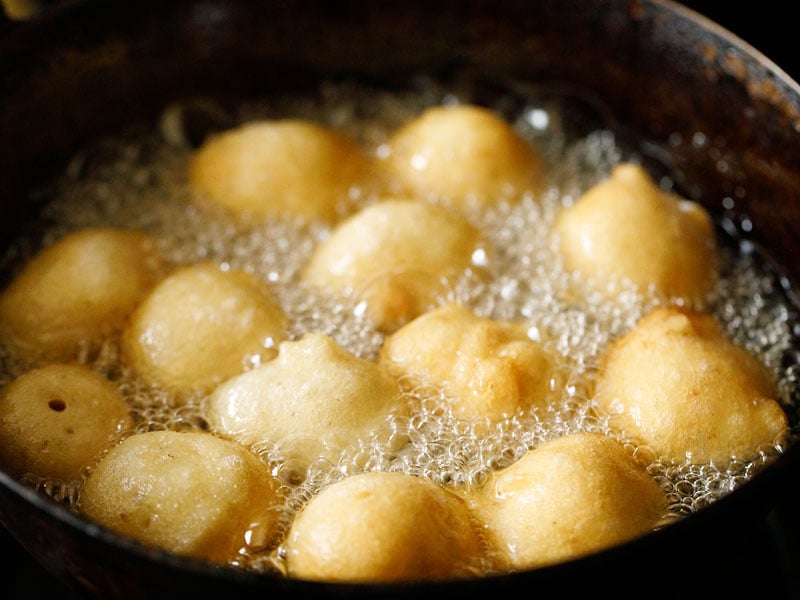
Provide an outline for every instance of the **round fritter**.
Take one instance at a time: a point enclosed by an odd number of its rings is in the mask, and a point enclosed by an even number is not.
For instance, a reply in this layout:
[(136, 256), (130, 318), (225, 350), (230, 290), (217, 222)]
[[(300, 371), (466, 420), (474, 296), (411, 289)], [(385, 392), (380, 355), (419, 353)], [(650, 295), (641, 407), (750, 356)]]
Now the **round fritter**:
[(714, 230), (710, 216), (702, 206), (660, 189), (643, 168), (630, 162), (614, 167), (610, 177), (591, 188), (571, 206), (564, 209), (556, 220), (555, 229), (566, 268), (578, 271), (605, 293), (615, 295), (619, 279), (630, 280), (642, 294), (651, 291), (665, 299), (678, 299), (699, 304), (703, 303), (718, 277), (718, 257)]
[(357, 195), (365, 184), (371, 168), (368, 157), (356, 141), (337, 131), (309, 121), (294, 119), (251, 122), (209, 138), (191, 159), (188, 174), (190, 187), (202, 197), (235, 213), (267, 217), (301, 216), (308, 219), (332, 222), (352, 210), (353, 194)]
[(93, 464), (117, 438), (120, 432), (132, 426), (132, 419), (126, 401), (115, 385), (99, 373), (84, 365), (56, 363), (32, 370), (16, 378), (0, 392), (0, 461), (7, 472), (16, 477), (29, 473), (42, 477), (73, 481), (79, 480), (85, 469)]
[(164, 431), (153, 431), (129, 437), (109, 451), (90, 474), (81, 492), (79, 506), (83, 514), (119, 533), (174, 553), (215, 562), (224, 563), (234, 559), (241, 548), (267, 546), (274, 542), (279, 514), (275, 508), (281, 503), (277, 495), (278, 483), (265, 464), (246, 448), (235, 442), (221, 439), (207, 433)]
[(787, 417), (777, 400), (774, 380), (764, 365), (743, 348), (731, 342), (712, 315), (676, 307), (660, 307), (646, 316), (627, 334), (612, 344), (602, 362), (594, 396), (597, 404), (611, 414), (610, 424), (650, 446), (667, 459), (700, 463), (729, 460), (733, 456), (750, 459), (757, 454), (760, 445), (773, 445), (787, 433)]
[(224, 270), (214, 262), (205, 262), (179, 269), (168, 276), (150, 293), (133, 314), (123, 337), (123, 359), (134, 371), (147, 380), (178, 392), (209, 391), (224, 380), (245, 371), (249, 366), (273, 359), (279, 343), (286, 338), (288, 319), (282, 308), (267, 286), (253, 275), (240, 270)]
[(390, 198), (366, 207), (339, 224), (328, 238), (317, 246), (301, 275), (307, 283), (334, 294), (351, 295), (365, 303), (367, 314), (377, 328), (383, 331), (391, 331), (440, 303), (456, 280), (473, 267), (473, 255), (487, 252), (479, 231), (460, 215), (440, 206), (410, 199)]
[(105, 228), (88, 228), (69, 234), (43, 250), (25, 265), (0, 296), (0, 340), (23, 359), (35, 362), (59, 362), (77, 359), (83, 350), (93, 351), (102, 339), (122, 327), (125, 320), (161, 276), (163, 267), (153, 239), (140, 232)]
[(444, 392), (455, 416), (465, 419), (497, 419), (510, 416), (533, 405), (543, 405), (553, 397), (551, 382), (557, 375), (554, 356), (540, 343), (527, 336), (527, 324), (480, 317), (464, 306), (454, 303), (448, 303), (420, 316), (385, 338), (378, 360), (396, 377), (411, 387), (421, 384), (434, 386)]
[(243, 443), (272, 442), (279, 445), (287, 458), (308, 464), (317, 456), (335, 460), (343, 449), (385, 422), (390, 413), (399, 414), (406, 411), (397, 382), (385, 369), (373, 361), (357, 357), (340, 346), (328, 335), (308, 332), (301, 340), (283, 342), (275, 359), (225, 382), (214, 391), (207, 403), (207, 417), (213, 429), (221, 434), (233, 437)]
[(398, 192), (413, 195), (422, 199), (442, 201), (457, 205), (473, 201), (485, 207), (503, 201), (516, 202), (525, 191), (538, 192), (542, 186), (544, 170), (538, 151), (529, 143), (520, 137), (505, 119), (488, 109), (473, 105), (432, 106), (396, 131), (388, 141), (388, 154), (384, 161), (384, 167), (390, 178), (397, 182)]
[(577, 433), (556, 438), (528, 452), (514, 464), (496, 473), (473, 499), (475, 512), (485, 524), (488, 536), (507, 556), (512, 569), (530, 569), (569, 560), (608, 548), (652, 531), (666, 513), (667, 498), (663, 489), (632, 457), (619, 442), (599, 433)]
[(285, 543), (288, 574), (291, 578), (336, 582), (370, 582), (377, 583), (422, 580), (432, 581), (473, 576), (479, 573), (483, 563), (483, 547), (472, 515), (461, 498), (426, 479), (400, 472), (369, 472), (348, 477), (326, 487), (296, 515)]

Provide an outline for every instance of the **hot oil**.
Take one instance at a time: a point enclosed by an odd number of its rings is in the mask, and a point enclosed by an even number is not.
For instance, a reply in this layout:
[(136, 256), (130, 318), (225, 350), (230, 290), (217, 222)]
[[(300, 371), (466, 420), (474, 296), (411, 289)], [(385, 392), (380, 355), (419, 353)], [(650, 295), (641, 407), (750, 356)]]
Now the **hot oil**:
[[(176, 267), (208, 259), (253, 273), (268, 283), (290, 318), (290, 337), (296, 339), (309, 330), (326, 333), (357, 356), (374, 359), (384, 339), (363, 317), (358, 305), (346, 299), (326, 297), (300, 284), (298, 275), (316, 244), (329, 234), (327, 227), (290, 220), (247, 223), (193, 201), (183, 177), (195, 134), (187, 130), (191, 111), (202, 110), (218, 120), (218, 128), (258, 118), (308, 118), (345, 130), (379, 155), (391, 130), (433, 104), (480, 101), (505, 115), (521, 135), (540, 149), (551, 171), (551, 186), (538, 196), (525, 195), (518, 204), (487, 209), (466, 208), (468, 219), (483, 231), (495, 253), (488, 262), (489, 278), (478, 278), (469, 273), (453, 286), (447, 299), (462, 302), (483, 316), (527, 321), (531, 338), (550, 340), (561, 361), (552, 404), (498, 421), (464, 422), (451, 416), (439, 390), (421, 389), (408, 393), (411, 417), (391, 417), (384, 428), (365, 439), (354, 440), (336, 464), (320, 459), (307, 468), (298, 466), (276, 446), (268, 442), (253, 448), (283, 481), (284, 533), (294, 513), (318, 490), (341, 477), (365, 470), (393, 470), (424, 476), (456, 490), (482, 485), (493, 470), (510, 465), (541, 442), (576, 431), (600, 431), (619, 438), (590, 402), (592, 382), (600, 357), (610, 342), (629, 329), (660, 301), (620, 283), (615, 302), (607, 301), (562, 265), (550, 230), (556, 215), (621, 161), (650, 159), (620, 136), (613, 121), (595, 101), (578, 91), (506, 88), (488, 90), (471, 82), (444, 86), (425, 78), (405, 92), (378, 90), (355, 84), (325, 84), (313, 95), (276, 97), (228, 107), (202, 101), (167, 108), (160, 128), (147, 127), (98, 143), (76, 157), (58, 185), (43, 192), (47, 196), (45, 244), (83, 227), (104, 226), (141, 229), (154, 237), (167, 260)], [(764, 361), (778, 381), (783, 405), (792, 414), (797, 386), (796, 338), (799, 333), (787, 283), (769, 268), (755, 247), (730, 235), (730, 223), (721, 222), (719, 232), (724, 238), (724, 276), (711, 297), (710, 308), (732, 338)], [(765, 447), (757, 460), (703, 465), (664, 463), (650, 448), (622, 438), (666, 490), (671, 502), (665, 521), (695, 512), (734, 490), (783, 451), (781, 447)], [(117, 340), (109, 338), (98, 355), (83, 358), (113, 379), (124, 393), (136, 417), (136, 433), (158, 429), (205, 430), (202, 395), (177, 408), (166, 391), (145, 385), (120, 365)], [(243, 553), (239, 565), (258, 570), (283, 570), (280, 545), (263, 552)], [(81, 482), (28, 481), (68, 506), (75, 505)], [(11, 380), (25, 368), (5, 358), (1, 384)], [(18, 264), (32, 254), (34, 243), (22, 239), (13, 258)], [(352, 197), (363, 205), (375, 200), (355, 189)], [(670, 188), (669, 165), (664, 165), (661, 184)], [(258, 366), (250, 360), (242, 369)]]

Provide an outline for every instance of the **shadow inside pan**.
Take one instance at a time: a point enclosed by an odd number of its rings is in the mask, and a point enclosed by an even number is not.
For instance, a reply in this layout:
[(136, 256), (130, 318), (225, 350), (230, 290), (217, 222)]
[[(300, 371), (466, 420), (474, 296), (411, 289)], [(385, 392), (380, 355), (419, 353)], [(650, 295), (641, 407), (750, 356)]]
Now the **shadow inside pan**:
[[(3, 240), (11, 240), (47, 198), (39, 183), (63, 173), (74, 153), (102, 135), (115, 134), (133, 122), (154, 124), (170, 102), (212, 96), (225, 108), (236, 105), (239, 98), (261, 98), (289, 88), (312, 94), (322, 74), (369, 81), (395, 89), (415, 83), (408, 73), (454, 73), (467, 64), (481, 75), (472, 96), (518, 117), (536, 96), (535, 108), (557, 99), (576, 137), (600, 125), (614, 128), (616, 149), (637, 155), (654, 171), (672, 177), (677, 189), (714, 210), (722, 234), (730, 235), (730, 244), (759, 250), (753, 255), (776, 261), (782, 267), (772, 280), (779, 292), (783, 281), (796, 281), (798, 197), (796, 136), (790, 126), (797, 114), (796, 87), (775, 76), (755, 58), (717, 38), (666, 5), (646, 3), (628, 27), (629, 5), (611, 2), (601, 12), (569, 3), (508, 3), (497, 16), (487, 4), (425, 6), (392, 2), (379, 14), (356, 2), (346, 3), (340, 11), (301, 1), (263, 9), (226, 2), (198, 2), (166, 7), (145, 6), (118, 13), (88, 4), (31, 27), (4, 42), (3, 140), (0, 158), (10, 167), (0, 186), (10, 215), (4, 224)], [(54, 509), (30, 510), (31, 499), (13, 485), (3, 488), (2, 520), (50, 570), (91, 589), (108, 589), (121, 596), (138, 589), (144, 593), (153, 581), (184, 590), (192, 586), (264, 586), (278, 593), (293, 593), (304, 586), (296, 582), (270, 581), (265, 584), (131, 547)], [(783, 545), (776, 522), (786, 490), (782, 477), (793, 470), (796, 452), (790, 452), (774, 467), (715, 507), (647, 540), (577, 563), (475, 584), (469, 590), (509, 589), (521, 581), (556, 583), (583, 570), (600, 580), (620, 566), (670, 559), (677, 554), (731, 561), (731, 548), (764, 543)], [(223, 110), (224, 119), (198, 111), (189, 125), (188, 140), (195, 145), (210, 130), (230, 123), (231, 113)], [(307, 588), (326, 595), (415, 594), (417, 589), (353, 589), (322, 585)], [(785, 577), (784, 556), (764, 561), (769, 550), (752, 557)], [(457, 27), (449, 17), (455, 10), (465, 18)], [(100, 166), (108, 157), (95, 151), (91, 158)], [(30, 232), (34, 237), (41, 231), (39, 222)], [(697, 542), (703, 530), (710, 539)], [(448, 590), (466, 591), (455, 583)]]

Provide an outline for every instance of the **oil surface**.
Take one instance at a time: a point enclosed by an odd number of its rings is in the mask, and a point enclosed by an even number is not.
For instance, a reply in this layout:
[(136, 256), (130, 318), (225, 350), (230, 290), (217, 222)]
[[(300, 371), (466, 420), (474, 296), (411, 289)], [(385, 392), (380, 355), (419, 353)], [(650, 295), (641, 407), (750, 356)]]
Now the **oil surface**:
[[(513, 206), (465, 210), (470, 221), (482, 230), (496, 253), (488, 263), (489, 279), (466, 275), (449, 290), (447, 299), (459, 301), (484, 316), (527, 321), (532, 338), (545, 334), (554, 341), (565, 383), (547, 409), (532, 409), (498, 422), (467, 422), (454, 419), (434, 393), (409, 393), (412, 417), (392, 417), (383, 429), (369, 437), (353, 441), (336, 463), (318, 459), (306, 471), (281, 455), (280, 449), (267, 443), (254, 449), (283, 481), (285, 523), (320, 488), (344, 476), (364, 470), (397, 470), (423, 476), (448, 487), (480, 486), (492, 470), (507, 466), (544, 441), (576, 431), (600, 431), (619, 438), (590, 402), (590, 388), (601, 356), (610, 342), (627, 331), (660, 301), (623, 285), (616, 302), (601, 300), (578, 276), (563, 269), (551, 231), (556, 215), (623, 160), (654, 163), (635, 143), (622, 138), (602, 106), (574, 90), (547, 87), (486, 89), (470, 81), (444, 84), (422, 77), (405, 91), (375, 89), (352, 83), (326, 83), (313, 93), (273, 97), (229, 106), (202, 99), (167, 108), (158, 126), (145, 126), (99, 142), (76, 156), (61, 180), (41, 191), (46, 201), (44, 238), (20, 240), (6, 255), (6, 268), (15, 269), (40, 248), (75, 230), (91, 226), (135, 228), (154, 236), (164, 257), (175, 267), (209, 259), (251, 272), (267, 282), (288, 315), (292, 340), (309, 331), (326, 333), (357, 356), (374, 359), (384, 339), (363, 317), (358, 305), (346, 298), (330, 298), (303, 286), (298, 275), (316, 245), (330, 233), (324, 225), (289, 220), (243, 221), (194, 203), (185, 181), (186, 162), (203, 134), (259, 118), (307, 118), (347, 131), (374, 153), (381, 154), (390, 131), (431, 105), (481, 102), (505, 116), (522, 136), (540, 149), (550, 171), (549, 187), (535, 198), (531, 193)], [(779, 399), (795, 424), (798, 325), (788, 282), (723, 218), (717, 224), (723, 247), (724, 273), (706, 308), (720, 320), (731, 339), (762, 359), (779, 383)], [(664, 522), (695, 512), (736, 489), (783, 451), (781, 446), (764, 447), (756, 460), (701, 465), (663, 461), (648, 447), (623, 439), (666, 491), (671, 502)], [(111, 337), (98, 355), (81, 357), (118, 384), (136, 416), (136, 431), (205, 429), (202, 395), (177, 408), (166, 391), (146, 385), (120, 365), (118, 339)], [(81, 484), (28, 477), (25, 481), (75, 509)], [(283, 572), (281, 545), (241, 556), (241, 567)], [(0, 384), (6, 384), (26, 369), (3, 351)], [(669, 164), (658, 163), (659, 184), (675, 191)], [(365, 195), (357, 200), (365, 204), (374, 200)]]

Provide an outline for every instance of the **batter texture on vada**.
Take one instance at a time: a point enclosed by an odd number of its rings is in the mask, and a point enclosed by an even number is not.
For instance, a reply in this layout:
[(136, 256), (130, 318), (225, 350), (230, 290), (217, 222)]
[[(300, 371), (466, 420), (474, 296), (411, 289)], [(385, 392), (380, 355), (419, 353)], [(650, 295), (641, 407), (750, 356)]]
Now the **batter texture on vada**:
[(413, 387), (419, 384), (431, 385), (442, 390), (455, 416), (466, 419), (497, 419), (510, 416), (533, 405), (543, 405), (553, 396), (551, 383), (557, 375), (555, 357), (544, 345), (531, 339), (527, 333), (528, 326), (523, 322), (502, 321), (478, 316), (471, 309), (456, 303), (448, 303), (418, 317), (385, 338), (378, 360), (405, 385)]
[(588, 190), (572, 205), (565, 208), (557, 218), (554, 227), (559, 239), (559, 247), (567, 269), (576, 270), (607, 294), (613, 295), (620, 279), (629, 280), (642, 294), (651, 291), (664, 299), (677, 299), (702, 305), (718, 277), (718, 259), (715, 235), (710, 215), (701, 205), (660, 189), (643, 167), (630, 163), (616, 165), (609, 177)]
[(353, 297), (366, 304), (366, 313), (376, 327), (385, 332), (393, 331), (420, 314), (440, 304), (456, 281), (470, 268), (480, 269), (472, 259), (480, 249), (484, 257), (488, 252), (479, 230), (458, 213), (437, 205), (410, 199), (392, 197), (368, 206), (337, 225), (329, 237), (317, 246), (302, 274), (304, 280), (313, 286), (331, 293)]
[(486, 525), (487, 534), (497, 548), (506, 553), (511, 568), (520, 570), (540, 567), (580, 557), (630, 540), (652, 531), (666, 514), (668, 498), (661, 487), (620, 443), (600, 433), (575, 433), (556, 438), (529, 451), (514, 464), (493, 474), (489, 482), (479, 490), (474, 500), (474, 511)]
[(163, 263), (152, 238), (138, 231), (109, 228), (86, 228), (66, 235), (44, 249), (27, 263), (0, 295), (0, 339), (15, 355), (35, 364), (78, 360), (83, 351), (94, 351), (103, 339), (122, 328), (125, 321), (163, 274)]
[(747, 351), (730, 341), (713, 315), (677, 307), (660, 307), (643, 318), (632, 330), (612, 344), (602, 361), (594, 396), (596, 403), (611, 415), (610, 424), (649, 445), (667, 459), (692, 462), (727, 461), (733, 456), (746, 459), (757, 455), (760, 445), (770, 446), (781, 440), (787, 431), (787, 416), (776, 398), (775, 382), (766, 367)]
[(249, 445), (262, 442), (273, 442), (280, 446), (287, 458), (307, 464), (318, 457), (336, 460), (343, 449), (382, 425), (390, 415), (406, 412), (398, 384), (387, 370), (373, 361), (357, 357), (340, 346), (329, 336), (318, 333), (307, 333), (298, 341), (283, 341), (274, 360), (228, 380), (211, 393), (207, 407), (207, 417), (214, 431)]
[(250, 122), (209, 138), (196, 152), (190, 162), (188, 176), (190, 187), (204, 198), (237, 214), (247, 214), (259, 217), (277, 217), (296, 216), (331, 223), (352, 210), (353, 200), (352, 195), (365, 185), (370, 169), (370, 161), (358, 143), (339, 131), (307, 120), (287, 119)]
[(0, 393), (0, 465), (16, 478), (28, 473), (41, 477), (56, 478), (67, 482), (79, 480), (84, 472), (116, 441), (120, 433), (131, 426), (133, 422), (128, 405), (117, 387), (101, 374), (82, 364), (64, 364), (55, 363), (25, 372), (7, 385)]
[(292, 578), (336, 582), (385, 583), (389, 582), (432, 581), (467, 577), (479, 574), (484, 562), (483, 547), (474, 518), (466, 504), (461, 498), (426, 479), (399, 472), (369, 472), (350, 476), (328, 486), (310, 500), (295, 517), (285, 544), (288, 574)]
[(260, 545), (267, 547), (274, 541), (279, 515), (275, 508), (280, 502), (277, 496), (279, 485), (266, 466), (254, 453), (237, 443), (198, 432), (152, 431), (129, 437), (109, 451), (90, 474), (81, 492), (79, 507), (83, 514), (123, 535), (177, 554), (218, 563), (227, 563), (236, 558), (240, 549), (258, 550)]
[(543, 161), (532, 144), (520, 137), (506, 120), (489, 109), (475, 105), (462, 104), (458, 105), (431, 107), (396, 131), (388, 141), (389, 152), (384, 162), (389, 176), (398, 182), (398, 191), (427, 200), (443, 201), (457, 206), (467, 202), (475, 202), (485, 207), (503, 201), (516, 202), (526, 190), (538, 192), (542, 185), (544, 173)]
[(153, 384), (162, 386), (177, 392), (177, 398), (193, 391), (209, 391), (224, 380), (245, 371), (249, 366), (274, 358), (279, 343), (286, 338), (288, 318), (267, 285), (256, 277), (242, 270), (224, 270), (215, 262), (204, 262), (177, 269), (155, 287), (135, 311), (123, 335), (123, 360), (142, 378)]

